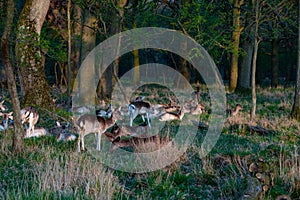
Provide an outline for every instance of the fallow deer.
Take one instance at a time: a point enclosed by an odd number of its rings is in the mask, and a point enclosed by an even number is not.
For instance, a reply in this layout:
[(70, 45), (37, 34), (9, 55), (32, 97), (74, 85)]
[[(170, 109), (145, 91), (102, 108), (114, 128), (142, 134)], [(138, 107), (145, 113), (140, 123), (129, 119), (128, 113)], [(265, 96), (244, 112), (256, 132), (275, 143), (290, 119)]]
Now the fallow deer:
[(184, 112), (182, 108), (176, 113), (171, 112), (167, 112), (163, 114), (160, 116), (159, 117), (159, 121), (167, 121), (178, 120), (182, 120), (183, 116), (184, 116)]
[(242, 106), (240, 104), (236, 104), (235, 108), (233, 109), (227, 109), (226, 112), (229, 116), (235, 116), (240, 112), (238, 111), (243, 110)]
[(4, 99), (1, 103), (0, 101), (0, 107), (1, 111), (5, 111), (6, 109), (5, 105), (4, 104), (5, 100)]
[(141, 101), (133, 101), (135, 102), (131, 102), (128, 107), (130, 118), (130, 126), (132, 126), (134, 118), (135, 119), (140, 113), (142, 116), (143, 121), (145, 121), (144, 116), (145, 115), (146, 115), (147, 121), (148, 126), (151, 127), (149, 118), (149, 114), (150, 108), (151, 106), (149, 102)]
[(41, 137), (39, 136), (42, 136), (49, 135), (48, 131), (44, 128), (38, 128), (34, 129), (34, 131), (29, 135), (27, 135), (23, 138)]
[(34, 127), (37, 122), (38, 122), (39, 116), (38, 112), (33, 107), (29, 106), (30, 107), (26, 107), (21, 110), (21, 120), (22, 124), (27, 123), (28, 123), (28, 128), (26, 124), (26, 137), (30, 137), (31, 136), (29, 135), (34, 133)]
[(0, 113), (0, 116), (4, 117), (2, 119), (2, 121), (0, 125), (0, 131), (6, 131), (8, 128), (9, 123), (10, 119), (12, 122), (13, 118), (13, 115), (12, 117), (13, 112), (9, 112), (11, 113)]
[(78, 152), (80, 152), (80, 142), (81, 144), (81, 149), (84, 150), (84, 137), (89, 134), (91, 133), (95, 133), (96, 135), (96, 149), (100, 151), (100, 146), (101, 136), (107, 129), (113, 126), (118, 119), (122, 119), (118, 111), (117, 111), (110, 114), (110, 118), (107, 119), (103, 117), (94, 115), (95, 114), (85, 114), (76, 119), (75, 117), (74, 122), (74, 124), (78, 131), (79, 131), (78, 144)]
[(157, 135), (146, 138), (141, 138), (133, 137), (127, 140), (123, 140), (117, 139), (112, 142), (113, 144), (112, 148), (111, 146), (111, 151), (115, 150), (118, 148), (125, 147), (129, 147), (129, 146), (133, 148), (135, 152), (140, 152), (138, 153), (147, 152), (151, 152), (161, 148), (162, 146), (171, 145), (172, 145), (172, 141), (170, 141), (168, 137), (162, 137), (158, 135)]

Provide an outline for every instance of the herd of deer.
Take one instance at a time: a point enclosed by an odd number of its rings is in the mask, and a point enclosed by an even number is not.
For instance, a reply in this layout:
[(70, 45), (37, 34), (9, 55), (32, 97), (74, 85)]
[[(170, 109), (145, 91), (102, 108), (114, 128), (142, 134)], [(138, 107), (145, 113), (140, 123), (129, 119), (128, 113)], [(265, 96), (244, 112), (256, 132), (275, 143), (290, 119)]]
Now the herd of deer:
[[(81, 113), (77, 116), (72, 117), (74, 125), (78, 134), (78, 152), (85, 149), (84, 138), (87, 135), (91, 133), (95, 133), (96, 139), (96, 150), (100, 150), (101, 136), (103, 135), (113, 144), (114, 148), (128, 146), (142, 142), (142, 143), (149, 142), (167, 143), (167, 138), (162, 138), (158, 135), (149, 137), (140, 137), (144, 135), (151, 126), (150, 120), (157, 117), (159, 121), (183, 120), (184, 114), (199, 115), (205, 111), (205, 107), (199, 102), (199, 89), (192, 94), (197, 98), (184, 102), (183, 105), (178, 105), (175, 101), (170, 99), (169, 104), (156, 104), (152, 105), (142, 97), (137, 97), (125, 106), (121, 106), (117, 109), (114, 109), (110, 104), (106, 105), (103, 100), (101, 108), (97, 110), (95, 114), (86, 113), (87, 108), (81, 107), (71, 110), (75, 113)], [(34, 128), (40, 118), (37, 110), (32, 107), (26, 107), (21, 110), (21, 122), (25, 125), (26, 133), (25, 138), (36, 137), (50, 134), (45, 128)], [(7, 131), (9, 124), (13, 124), (13, 112), (8, 113), (3, 100), (0, 105), (2, 120), (0, 127), (0, 131)], [(73, 134), (64, 131), (68, 124), (64, 127), (57, 121), (57, 127), (60, 132), (55, 134), (58, 141), (67, 141), (76, 140), (77, 137)], [(227, 114), (235, 117), (242, 108), (241, 104), (237, 104), (234, 109), (226, 109)], [(118, 120), (122, 120), (127, 115), (130, 119), (129, 125), (114, 126)], [(142, 116), (143, 124), (138, 126), (133, 126), (133, 122), (138, 115)], [(130, 140), (121, 140), (121, 136), (131, 136)], [(111, 128), (111, 132), (107, 131)]]

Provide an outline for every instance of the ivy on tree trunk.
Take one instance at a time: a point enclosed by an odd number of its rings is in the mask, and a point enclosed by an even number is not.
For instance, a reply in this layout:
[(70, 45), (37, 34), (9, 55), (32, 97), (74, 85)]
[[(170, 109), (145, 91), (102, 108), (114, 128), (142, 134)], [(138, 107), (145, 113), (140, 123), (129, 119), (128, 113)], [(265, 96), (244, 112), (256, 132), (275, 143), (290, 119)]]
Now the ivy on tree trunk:
[(50, 0), (27, 0), (25, 4), (19, 17), (17, 29), (16, 44), (16, 53), (18, 66), (20, 70), (23, 82), (24, 92), (22, 102), (22, 106), (32, 105), (50, 110), (54, 110), (54, 104), (50, 95), (50, 89), (46, 80), (44, 69), (44, 59), (41, 52), (40, 47), (40, 34), (42, 25), (49, 7)]

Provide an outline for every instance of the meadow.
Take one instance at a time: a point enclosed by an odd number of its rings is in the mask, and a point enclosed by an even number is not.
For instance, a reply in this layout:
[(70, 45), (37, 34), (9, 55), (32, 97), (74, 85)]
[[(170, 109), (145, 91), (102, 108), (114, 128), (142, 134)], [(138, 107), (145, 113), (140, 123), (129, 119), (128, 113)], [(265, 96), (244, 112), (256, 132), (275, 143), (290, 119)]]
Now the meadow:
[[(87, 151), (77, 153), (77, 141), (58, 143), (53, 136), (25, 139), (25, 149), (19, 154), (11, 154), (12, 136), (12, 129), (7, 134), (0, 132), (0, 199), (277, 199), (299, 199), (300, 193), (300, 159), (299, 154), (300, 134), (300, 123), (289, 118), (293, 100), (294, 88), (288, 87), (279, 87), (275, 88), (257, 88), (257, 112), (256, 119), (250, 123), (251, 95), (246, 93), (237, 93), (227, 94), (227, 104), (231, 109), (238, 103), (242, 105), (243, 109), (237, 116), (227, 117), (217, 143), (206, 157), (201, 156), (201, 144), (207, 131), (207, 127), (199, 127), (193, 142), (187, 147), (187, 151), (174, 162), (162, 169), (143, 173), (130, 173), (110, 168), (104, 165)], [(55, 114), (40, 110), (41, 118), (37, 126), (50, 128), (58, 117), (69, 119), (72, 114), (61, 107)], [(201, 103), (205, 104), (206, 112), (195, 118), (202, 122), (209, 124), (210, 112), (210, 102), (208, 93), (203, 89), (200, 96)], [(162, 135), (175, 136), (179, 124), (188, 130), (188, 124), (182, 124), (178, 121), (173, 121), (166, 124), (161, 130)], [(144, 95), (146, 99), (154, 99), (153, 95), (161, 99), (167, 94), (163, 91), (155, 91), (149, 90), (140, 91), (139, 95)], [(57, 93), (58, 101), (63, 101), (67, 97)], [(263, 128), (256, 131), (249, 126)], [(127, 151), (133, 151), (129, 147)]]

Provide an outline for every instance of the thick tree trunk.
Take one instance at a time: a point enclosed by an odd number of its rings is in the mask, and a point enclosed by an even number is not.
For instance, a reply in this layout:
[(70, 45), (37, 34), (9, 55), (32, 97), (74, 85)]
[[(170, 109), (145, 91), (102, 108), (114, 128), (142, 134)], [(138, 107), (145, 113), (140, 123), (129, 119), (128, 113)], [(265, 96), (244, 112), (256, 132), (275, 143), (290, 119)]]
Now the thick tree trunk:
[(297, 76), (295, 90), (294, 103), (292, 108), (291, 117), (295, 119), (300, 122), (300, 0), (298, 2), (298, 61), (297, 72)]
[[(93, 28), (95, 27), (96, 19), (88, 10), (85, 10), (83, 14), (83, 22), (84, 24), (82, 32), (82, 43), (80, 56), (81, 58), (81, 63), (84, 61), (88, 63), (87, 65), (94, 67), (92, 68), (94, 69), (95, 63), (95, 58), (85, 60), (87, 55), (95, 48), (96, 44), (96, 33), (94, 29)], [(90, 84), (84, 83), (80, 80), (89, 80), (91, 76), (92, 77), (94, 76), (95, 70), (93, 71), (94, 70), (90, 70), (84, 72), (79, 75), (80, 79), (79, 84), (80, 82), (80, 86), (79, 90), (82, 91), (89, 91)], [(84, 102), (88, 102), (92, 103), (94, 101), (94, 97), (92, 97), (89, 95), (85, 95), (84, 97), (83, 95)]]
[(251, 70), (252, 61), (253, 53), (253, 45), (251, 42), (247, 41), (245, 41), (243, 45), (245, 52), (246, 50), (246, 54), (242, 59), (242, 61), (240, 66), (239, 75), (239, 87), (248, 89), (250, 88)]
[(24, 89), (24, 97), (22, 101), (23, 106), (32, 105), (45, 108), (50, 110), (54, 110), (54, 104), (50, 95), (50, 90), (46, 78), (44, 70), (44, 66), (43, 57), (40, 50), (40, 34), (43, 23), (49, 6), (50, 0), (27, 0), (23, 8), (19, 18), (17, 30), (16, 45), (16, 51), (17, 61), (22, 77)]
[(238, 63), (239, 51), (240, 35), (241, 31), (240, 22), (240, 10), (242, 2), (242, 0), (234, 0), (233, 17), (233, 25), (234, 29), (232, 35), (233, 45), (231, 61), (230, 83), (230, 88), (233, 92), (235, 90), (237, 86), (238, 76)]
[(271, 57), (272, 63), (272, 74), (271, 85), (276, 88), (278, 85), (278, 79), (279, 63), (279, 40), (277, 37), (276, 39), (272, 39), (272, 53)]
[(10, 60), (9, 55), (9, 40), (13, 22), (14, 10), (14, 0), (8, 0), (7, 5), (7, 15), (5, 28), (3, 36), (1, 41), (2, 57), (5, 65), (5, 69), (6, 71), (8, 88), (13, 106), (14, 116), (14, 125), (13, 146), (13, 152), (20, 152), (23, 150), (24, 146), (23, 137), (24, 137), (24, 133), (21, 122), (20, 109), (20, 103), (18, 97), (17, 90), (14, 73), (13, 67)]

